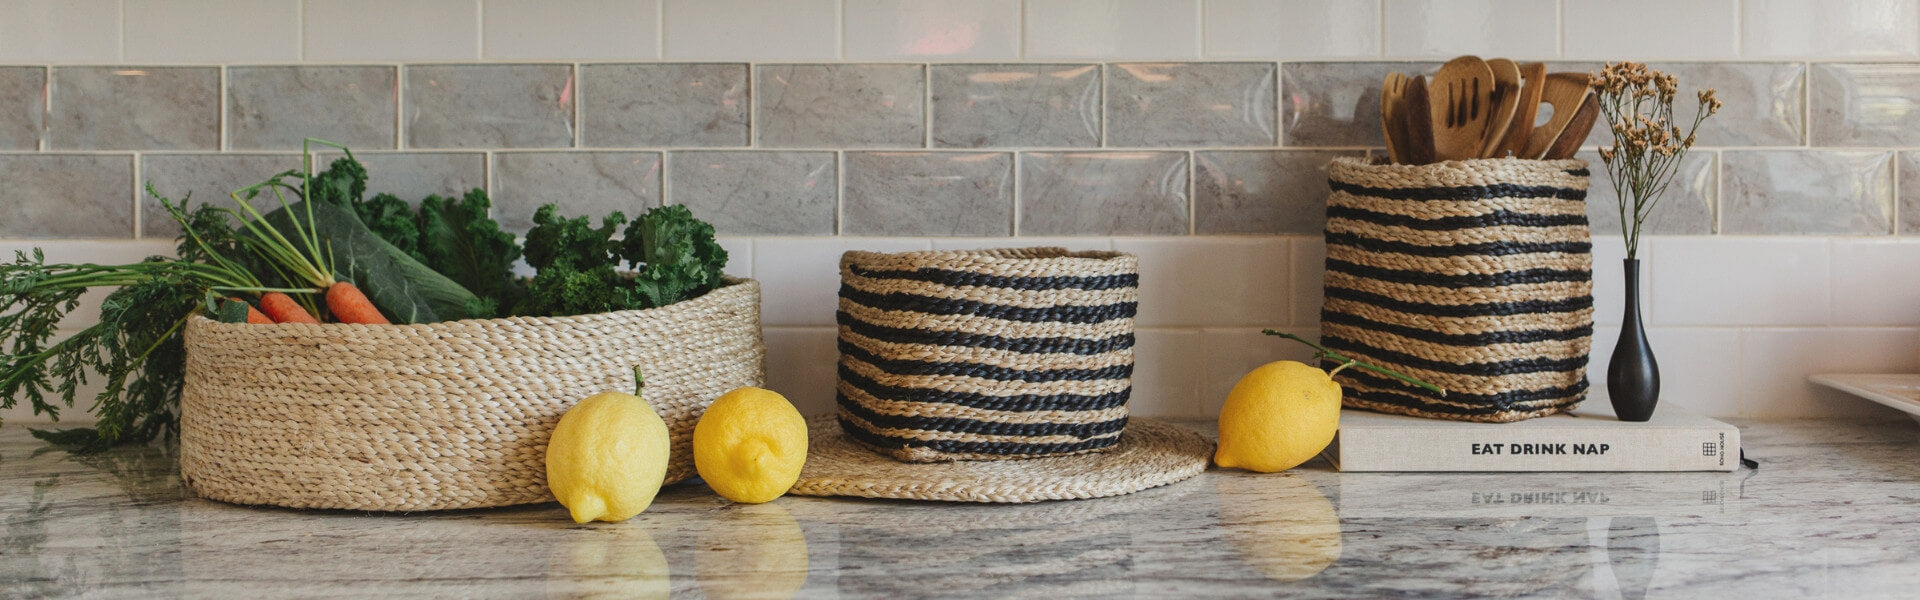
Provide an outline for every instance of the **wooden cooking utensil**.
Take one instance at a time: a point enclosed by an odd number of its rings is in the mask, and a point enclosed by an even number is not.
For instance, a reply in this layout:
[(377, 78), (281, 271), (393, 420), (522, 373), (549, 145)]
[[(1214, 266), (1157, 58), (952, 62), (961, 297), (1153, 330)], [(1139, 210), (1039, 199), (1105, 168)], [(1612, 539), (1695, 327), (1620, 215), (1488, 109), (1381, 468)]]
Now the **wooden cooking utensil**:
[(1598, 116), (1598, 97), (1590, 93), (1555, 140), (1544, 153), (1545, 159), (1563, 159), (1572, 157), (1586, 139)]
[(1406, 152), (1407, 164), (1422, 165), (1435, 162), (1435, 144), (1433, 123), (1431, 119), (1430, 100), (1425, 76), (1415, 75), (1408, 77), (1407, 86), (1400, 100), (1402, 109), (1401, 118), (1407, 138), (1407, 146), (1402, 149)]
[(1490, 97), (1495, 85), (1491, 68), (1480, 58), (1473, 56), (1463, 56), (1445, 63), (1430, 83), (1428, 91), (1433, 131), (1435, 158), (1439, 160), (1460, 160), (1478, 157), (1491, 114)]
[(1391, 161), (1397, 164), (1404, 164), (1406, 160), (1407, 134), (1405, 126), (1403, 95), (1408, 84), (1408, 77), (1398, 72), (1390, 72), (1384, 79), (1379, 98), (1382, 130)]
[(1477, 155), (1482, 158), (1495, 158), (1505, 138), (1521, 99), (1522, 78), (1518, 65), (1509, 59), (1497, 58), (1486, 61), (1493, 75), (1496, 85), (1491, 96), (1492, 107), (1481, 147)]
[(1591, 91), (1587, 86), (1588, 76), (1581, 73), (1562, 72), (1548, 74), (1544, 79), (1545, 85), (1542, 91), (1542, 102), (1552, 107), (1553, 113), (1549, 121), (1531, 132), (1527, 143), (1519, 157), (1533, 159), (1541, 158), (1577, 113)]
[(1546, 73), (1545, 63), (1534, 62), (1519, 66), (1523, 81), (1517, 107), (1507, 132), (1493, 156), (1497, 158), (1513, 154), (1517, 155), (1523, 152), (1533, 130), (1541, 101)]

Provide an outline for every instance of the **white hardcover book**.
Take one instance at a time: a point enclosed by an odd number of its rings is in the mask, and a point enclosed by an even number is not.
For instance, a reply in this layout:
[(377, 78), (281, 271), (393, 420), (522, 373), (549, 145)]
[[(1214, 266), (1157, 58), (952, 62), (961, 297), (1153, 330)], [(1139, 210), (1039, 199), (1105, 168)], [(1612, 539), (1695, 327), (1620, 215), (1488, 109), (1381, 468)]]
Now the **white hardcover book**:
[(1740, 432), (1736, 427), (1714, 419), (1668, 409), (1657, 410), (1650, 422), (1624, 422), (1601, 410), (1583, 410), (1511, 423), (1480, 423), (1429, 419), (1343, 409), (1338, 435), (1325, 453), (1339, 470), (1351, 472), (1610, 472), (1733, 471), (1740, 465)]

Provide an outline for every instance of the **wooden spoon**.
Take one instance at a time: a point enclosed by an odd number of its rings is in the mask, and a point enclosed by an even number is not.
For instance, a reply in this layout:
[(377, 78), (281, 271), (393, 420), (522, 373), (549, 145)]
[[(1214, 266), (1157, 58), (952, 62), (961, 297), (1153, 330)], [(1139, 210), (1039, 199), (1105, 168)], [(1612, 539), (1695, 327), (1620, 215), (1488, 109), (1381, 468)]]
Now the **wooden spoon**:
[(1563, 159), (1572, 157), (1586, 139), (1598, 116), (1598, 97), (1590, 93), (1563, 130), (1556, 138), (1544, 154), (1545, 159)]
[(1523, 79), (1518, 105), (1506, 135), (1493, 157), (1498, 158), (1523, 152), (1533, 130), (1541, 101), (1546, 73), (1545, 63), (1534, 62), (1519, 66)]
[(1432, 121), (1435, 155), (1439, 161), (1478, 158), (1491, 114), (1491, 95), (1496, 85), (1492, 71), (1485, 61), (1475, 56), (1463, 56), (1445, 63), (1431, 82), (1429, 92), (1430, 107), (1429, 112)]
[(1482, 158), (1497, 158), (1499, 149), (1504, 141), (1522, 98), (1520, 93), (1522, 82), (1520, 69), (1516, 63), (1508, 59), (1498, 58), (1486, 61), (1493, 74), (1496, 86), (1491, 96), (1492, 108), (1478, 156)]
[(1577, 113), (1590, 93), (1587, 83), (1588, 77), (1581, 73), (1562, 72), (1549, 74), (1544, 78), (1545, 85), (1542, 91), (1542, 101), (1553, 108), (1553, 114), (1548, 122), (1534, 129), (1520, 157), (1534, 159), (1542, 157)]
[(1401, 117), (1404, 121), (1404, 130), (1407, 137), (1407, 147), (1403, 149), (1406, 153), (1407, 164), (1422, 165), (1435, 162), (1435, 142), (1429, 95), (1425, 77), (1416, 75), (1408, 78), (1408, 84), (1401, 99)]
[(1403, 95), (1408, 84), (1408, 77), (1398, 72), (1390, 72), (1384, 79), (1380, 94), (1381, 125), (1390, 158), (1393, 163), (1402, 164), (1406, 163), (1407, 133), (1405, 127)]

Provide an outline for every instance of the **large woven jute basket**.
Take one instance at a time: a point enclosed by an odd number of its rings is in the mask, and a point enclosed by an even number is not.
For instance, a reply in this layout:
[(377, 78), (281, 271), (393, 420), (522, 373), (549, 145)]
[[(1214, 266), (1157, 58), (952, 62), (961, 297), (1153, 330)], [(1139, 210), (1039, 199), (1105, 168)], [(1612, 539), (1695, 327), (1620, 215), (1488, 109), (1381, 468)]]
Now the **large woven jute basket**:
[(181, 415), (180, 468), (187, 487), (202, 497), (236, 503), (293, 507), (397, 511), (491, 507), (551, 501), (543, 464), (547, 440), (562, 414), (579, 400), (603, 391), (632, 391), (636, 365), (646, 376), (644, 396), (673, 433), (668, 482), (692, 476), (690, 438), (696, 419), (715, 398), (737, 387), (763, 385), (765, 349), (761, 338), (758, 282), (737, 279), (700, 297), (660, 308), (562, 317), (467, 320), (416, 325), (290, 324), (226, 324), (195, 317), (185, 331), (187, 353)]
[(843, 254), (839, 312), (839, 422), (852, 438), (896, 459), (911, 462), (1047, 457), (1104, 450), (1117, 444), (1127, 421), (1138, 290), (1137, 257), (1116, 252), (1070, 252), (1059, 247), (970, 251), (928, 251), (887, 254), (855, 251)]
[(1445, 398), (1360, 369), (1345, 369), (1335, 378), (1346, 388), (1345, 405), (1377, 411), (1456, 420), (1509, 422), (1567, 411), (1584, 399), (1588, 389), (1586, 369), (1592, 333), (1591, 248), (1585, 201), (1589, 173), (1585, 161), (1497, 159), (1451, 161), (1419, 166), (1374, 164), (1354, 157), (1332, 162), (1325, 236), (1327, 251), (1321, 342), (1329, 349), (1424, 379), (1449, 390)]

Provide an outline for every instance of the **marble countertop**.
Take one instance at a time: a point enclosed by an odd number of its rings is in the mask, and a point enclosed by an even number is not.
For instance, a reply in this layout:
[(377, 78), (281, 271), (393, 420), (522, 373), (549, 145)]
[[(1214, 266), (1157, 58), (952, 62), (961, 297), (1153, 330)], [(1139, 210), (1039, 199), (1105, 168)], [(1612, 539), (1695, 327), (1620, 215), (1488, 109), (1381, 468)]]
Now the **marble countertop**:
[(730, 506), (697, 483), (671, 486), (646, 513), (624, 524), (574, 525), (556, 503), (502, 509), (402, 515), (241, 507), (192, 498), (179, 485), (175, 461), (160, 448), (124, 449), (92, 457), (47, 450), (18, 425), (0, 429), (0, 597), (579, 597), (1118, 597), (1580, 597), (1623, 598), (1914, 597), (1920, 587), (1920, 428), (1905, 421), (1737, 422), (1760, 471), (1659, 474), (1341, 474), (1319, 461), (1281, 475), (1212, 471), (1187, 482), (1112, 499), (1000, 506), (789, 497), (759, 506)]

